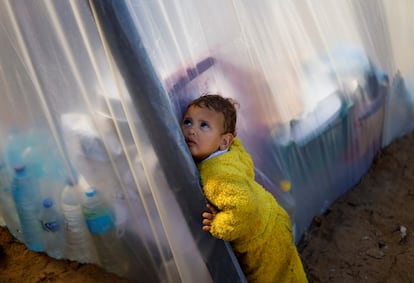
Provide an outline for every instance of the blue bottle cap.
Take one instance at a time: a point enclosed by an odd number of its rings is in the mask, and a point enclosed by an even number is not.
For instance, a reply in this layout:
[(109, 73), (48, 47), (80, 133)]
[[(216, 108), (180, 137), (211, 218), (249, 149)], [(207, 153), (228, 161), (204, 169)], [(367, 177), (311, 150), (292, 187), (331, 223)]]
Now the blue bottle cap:
[(21, 172), (25, 169), (25, 165), (23, 164), (17, 164), (14, 166), (14, 170), (17, 172)]
[(72, 178), (68, 177), (66, 179), (66, 184), (72, 187), (74, 186), (74, 182), (73, 182)]
[(92, 197), (96, 195), (96, 188), (94, 187), (89, 188), (92, 190), (85, 192), (85, 195), (88, 197)]
[(47, 198), (43, 200), (43, 205), (45, 208), (49, 208), (53, 206), (53, 200), (51, 198)]

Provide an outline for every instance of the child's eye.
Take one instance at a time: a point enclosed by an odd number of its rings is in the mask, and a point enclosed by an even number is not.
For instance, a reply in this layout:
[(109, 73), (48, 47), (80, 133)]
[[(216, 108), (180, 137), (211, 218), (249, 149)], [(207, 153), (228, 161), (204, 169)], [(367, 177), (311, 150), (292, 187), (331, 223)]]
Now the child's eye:
[(192, 124), (191, 120), (187, 119), (183, 120), (183, 125), (187, 127), (191, 126)]
[(209, 125), (207, 123), (203, 122), (200, 124), (201, 129), (202, 128), (205, 129), (209, 128)]

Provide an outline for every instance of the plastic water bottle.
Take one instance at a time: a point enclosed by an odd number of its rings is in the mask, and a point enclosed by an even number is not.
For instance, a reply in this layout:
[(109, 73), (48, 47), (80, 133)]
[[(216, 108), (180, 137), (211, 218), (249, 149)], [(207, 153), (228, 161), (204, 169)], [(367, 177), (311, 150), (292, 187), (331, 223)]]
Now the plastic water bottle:
[(61, 207), (64, 219), (64, 233), (65, 239), (64, 256), (69, 259), (83, 263), (97, 263), (97, 258), (95, 248), (85, 222), (85, 219), (83, 215), (79, 194), (80, 193), (78, 189), (79, 183), (74, 184), (71, 179), (68, 179), (62, 193), (61, 200)]
[(39, 252), (44, 251), (43, 238), (43, 233), (41, 225), (39, 225), (39, 215), (41, 207), (39, 189), (36, 183), (28, 174), (24, 165), (17, 165), (15, 168), (15, 172), (12, 184), (12, 193), (21, 225), (24, 241), (27, 247), (31, 250)]
[(120, 276), (126, 276), (129, 268), (128, 259), (128, 254), (122, 241), (118, 238), (115, 224), (114, 215), (112, 210), (96, 190), (93, 186), (90, 191), (84, 192), (85, 196), (83, 204), (83, 212), (89, 230), (92, 236), (99, 258), (100, 263), (103, 268)]
[(48, 255), (55, 258), (60, 259), (63, 257), (63, 246), (64, 240), (62, 230), (61, 219), (52, 199), (50, 198), (45, 198), (43, 201), (43, 207), (41, 213), (41, 225), (44, 231), (45, 241), (45, 249)]
[(0, 196), (1, 212), (5, 223), (8, 229), (12, 235), (20, 241), (24, 243), (23, 235), (21, 230), (20, 221), (18, 217), (14, 201), (12, 195), (11, 184), (11, 180), (9, 172), (4, 162), (0, 162)]

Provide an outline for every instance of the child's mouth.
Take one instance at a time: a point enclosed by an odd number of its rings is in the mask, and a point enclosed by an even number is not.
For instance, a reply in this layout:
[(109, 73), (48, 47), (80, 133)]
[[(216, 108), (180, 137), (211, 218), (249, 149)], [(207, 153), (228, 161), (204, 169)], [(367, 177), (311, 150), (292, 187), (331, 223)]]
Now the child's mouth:
[(193, 140), (187, 139), (186, 142), (187, 146), (190, 146), (188, 147), (195, 145), (196, 144)]

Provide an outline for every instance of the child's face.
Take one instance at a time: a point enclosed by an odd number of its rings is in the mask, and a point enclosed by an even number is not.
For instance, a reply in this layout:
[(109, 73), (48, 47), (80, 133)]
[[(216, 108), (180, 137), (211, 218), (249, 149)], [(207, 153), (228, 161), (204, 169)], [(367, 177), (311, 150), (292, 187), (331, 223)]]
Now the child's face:
[(223, 150), (228, 148), (230, 144), (229, 135), (232, 137), (231, 134), (224, 134), (224, 115), (208, 108), (204, 108), (195, 106), (191, 106), (187, 111), (184, 116), (181, 128), (187, 144), (195, 161), (200, 161), (207, 157), (218, 150)]

